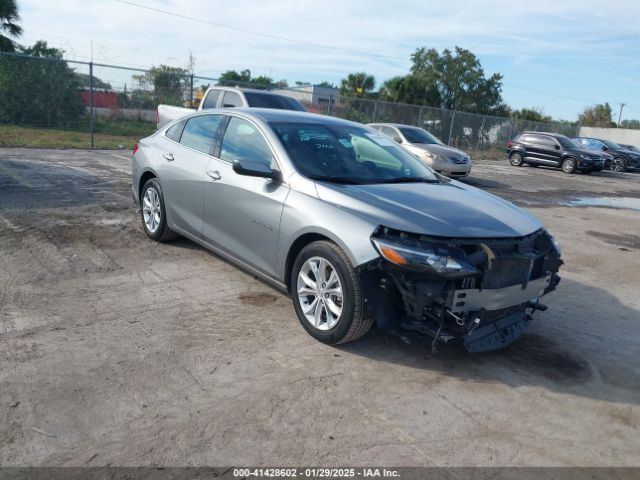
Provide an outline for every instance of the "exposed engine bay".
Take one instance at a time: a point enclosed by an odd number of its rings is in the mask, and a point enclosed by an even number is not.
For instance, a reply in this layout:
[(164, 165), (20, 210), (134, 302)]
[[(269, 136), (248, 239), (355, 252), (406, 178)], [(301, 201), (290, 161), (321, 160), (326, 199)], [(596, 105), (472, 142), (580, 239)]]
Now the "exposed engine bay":
[(562, 264), (560, 248), (556, 241), (544, 228), (524, 237), (488, 239), (446, 239), (402, 232), (380, 226), (372, 236), (372, 241), (382, 257), (361, 269), (366, 313), (382, 328), (403, 328), (428, 334), (441, 341), (461, 340), (468, 351), (475, 352), (496, 350), (505, 347), (515, 341), (525, 329), (535, 311), (548, 309), (538, 299), (555, 289), (559, 282), (558, 270)]

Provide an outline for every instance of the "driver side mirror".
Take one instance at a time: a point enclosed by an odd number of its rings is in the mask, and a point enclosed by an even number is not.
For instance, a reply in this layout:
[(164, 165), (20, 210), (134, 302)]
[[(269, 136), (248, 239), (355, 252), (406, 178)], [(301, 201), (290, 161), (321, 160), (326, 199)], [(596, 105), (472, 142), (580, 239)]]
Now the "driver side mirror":
[(233, 169), (237, 174), (247, 176), (266, 178), (276, 181), (280, 180), (281, 176), (281, 172), (271, 169), (270, 166), (262, 162), (247, 160), (238, 160), (233, 163)]
[(608, 146), (604, 145), (603, 144), (602, 149), (603, 151), (607, 151), (608, 150)]
[(394, 136), (393, 139), (396, 142), (400, 144), (402, 143), (402, 139), (398, 136)]
[(560, 150), (561, 149), (560, 145), (556, 144), (555, 146), (554, 144), (554, 148), (557, 150)]

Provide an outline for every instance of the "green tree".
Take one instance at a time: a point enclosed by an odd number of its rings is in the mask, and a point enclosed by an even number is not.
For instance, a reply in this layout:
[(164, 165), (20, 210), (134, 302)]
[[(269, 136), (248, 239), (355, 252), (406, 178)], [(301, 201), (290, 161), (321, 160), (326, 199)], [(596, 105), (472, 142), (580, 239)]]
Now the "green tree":
[(339, 88), (340, 94), (349, 97), (358, 97), (369, 96), (375, 87), (375, 76), (362, 72), (357, 72), (355, 73), (350, 73), (346, 78), (341, 80), (340, 89)]
[(13, 52), (17, 50), (17, 43), (10, 37), (18, 38), (22, 35), (23, 29), (18, 23), (20, 19), (17, 3), (15, 0), (0, 0), (0, 51)]
[(63, 51), (48, 47), (46, 41), (39, 41), (31, 47), (19, 48), (19, 52), (29, 56), (47, 58), (47, 61), (36, 58), (10, 57), (0, 63), (0, 123), (33, 126), (56, 127), (68, 127), (75, 123), (85, 111), (79, 93), (80, 84), (77, 75), (62, 58)]
[(502, 84), (502, 74), (496, 73), (487, 77), (477, 57), (470, 51), (456, 46), (453, 52), (447, 48), (441, 54), (435, 49), (418, 48), (411, 56), (412, 63), (411, 74), (417, 77), (416, 81), (422, 82), (430, 100), (430, 104), (436, 104), (442, 108), (489, 115), (504, 114), (507, 110), (501, 96)]
[(535, 108), (524, 108), (512, 111), (510, 115), (512, 118), (517, 119), (538, 122), (552, 122), (552, 118), (550, 116), (546, 116), (541, 109)]
[(417, 74), (408, 74), (410, 75), (393, 77), (384, 83), (380, 91), (380, 98), (387, 101), (404, 103), (437, 107), (439, 108), (441, 103), (440, 93), (437, 89), (435, 82), (428, 80), (426, 76)]
[(634, 119), (625, 119), (620, 122), (620, 126), (621, 128), (640, 129), (640, 120)]
[(612, 114), (613, 114), (611, 106), (606, 102), (603, 104), (598, 104), (594, 106), (586, 108), (579, 116), (579, 123), (584, 126), (603, 127), (612, 127), (615, 125), (612, 120)]
[(148, 73), (149, 78), (154, 87), (154, 93), (156, 102), (161, 103), (181, 103), (184, 99), (189, 80), (189, 76), (186, 69), (164, 65), (151, 68)]
[(276, 86), (276, 83), (269, 77), (263, 75), (256, 77), (252, 77), (251, 72), (248, 68), (239, 72), (232, 70), (228, 70), (220, 75), (217, 85), (226, 86), (240, 86), (264, 89), (270, 88)]

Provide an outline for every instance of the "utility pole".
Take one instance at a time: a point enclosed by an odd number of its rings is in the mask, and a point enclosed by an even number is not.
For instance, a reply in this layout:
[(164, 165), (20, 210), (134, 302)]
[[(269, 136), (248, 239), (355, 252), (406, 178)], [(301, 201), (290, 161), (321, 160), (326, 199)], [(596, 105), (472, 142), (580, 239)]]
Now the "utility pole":
[(618, 122), (618, 128), (620, 125), (622, 112), (623, 108), (626, 104), (627, 103), (621, 102), (620, 102), (620, 108)]

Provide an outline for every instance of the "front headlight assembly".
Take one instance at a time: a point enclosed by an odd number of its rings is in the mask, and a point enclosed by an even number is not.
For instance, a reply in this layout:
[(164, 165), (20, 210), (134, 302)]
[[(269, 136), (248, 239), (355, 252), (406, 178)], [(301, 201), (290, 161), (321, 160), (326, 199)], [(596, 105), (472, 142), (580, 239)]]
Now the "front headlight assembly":
[(393, 264), (413, 270), (436, 274), (443, 277), (453, 278), (466, 276), (478, 273), (475, 267), (453, 256), (446, 246), (433, 243), (422, 242), (418, 245), (410, 245), (397, 241), (372, 237), (372, 242), (380, 255), (387, 261)]

